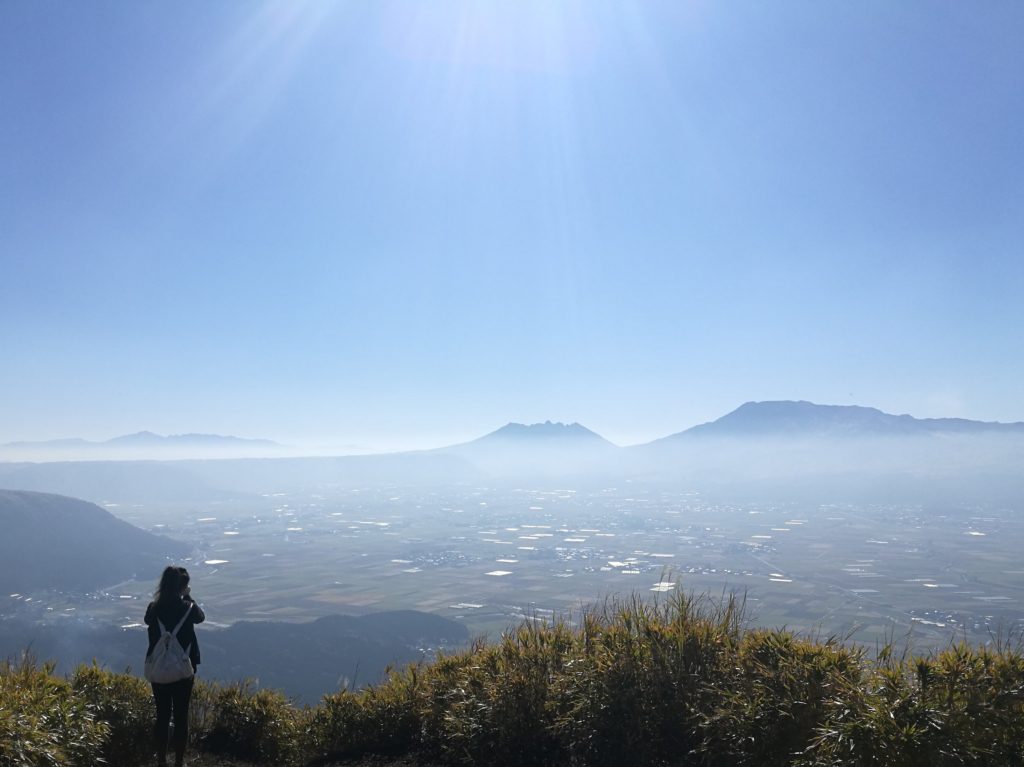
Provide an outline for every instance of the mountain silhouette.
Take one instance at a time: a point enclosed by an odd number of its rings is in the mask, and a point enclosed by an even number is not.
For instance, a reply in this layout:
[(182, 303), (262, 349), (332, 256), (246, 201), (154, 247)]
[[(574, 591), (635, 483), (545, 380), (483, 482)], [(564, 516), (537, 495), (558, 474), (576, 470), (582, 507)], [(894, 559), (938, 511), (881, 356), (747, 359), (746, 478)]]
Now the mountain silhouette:
[(567, 424), (559, 422), (547, 421), (543, 423), (527, 424), (511, 422), (500, 428), (469, 443), (477, 445), (493, 443), (520, 443), (577, 445), (575, 444), (596, 445), (601, 444), (611, 446), (610, 442), (594, 432), (578, 423)]
[(572, 475), (604, 468), (621, 449), (596, 433), (578, 423), (545, 422), (533, 424), (509, 423), (495, 431), (469, 442), (440, 449), (436, 452), (456, 456), (490, 476), (508, 476), (523, 477)]
[(79, 499), (54, 494), (25, 491), (0, 490), (0, 586), (0, 594), (36, 589), (60, 589), (85, 592), (120, 582), (142, 573), (148, 578), (166, 564), (169, 558), (187, 555), (189, 547), (182, 543), (149, 533), (117, 518), (99, 506)]
[(892, 415), (871, 407), (855, 406), (821, 405), (805, 401), (767, 401), (747, 403), (714, 421), (696, 426), (662, 439), (671, 441), (704, 437), (846, 437), (913, 436), (941, 434), (990, 434), (1009, 433), (1024, 434), (1024, 423), (985, 422), (954, 418), (915, 418), (909, 415)]

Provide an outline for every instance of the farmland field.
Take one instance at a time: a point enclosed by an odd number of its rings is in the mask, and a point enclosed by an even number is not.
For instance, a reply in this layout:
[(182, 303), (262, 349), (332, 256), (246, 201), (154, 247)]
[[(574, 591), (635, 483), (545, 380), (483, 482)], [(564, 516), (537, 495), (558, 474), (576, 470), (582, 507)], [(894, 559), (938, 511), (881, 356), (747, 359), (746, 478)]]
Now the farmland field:
[[(493, 636), (517, 620), (577, 615), (582, 607), (635, 593), (654, 599), (676, 588), (716, 596), (730, 591), (745, 594), (751, 623), (847, 638), (870, 646), (892, 639), (921, 651), (962, 638), (979, 643), (1021, 627), (1024, 567), (1019, 558), (1024, 522), (1011, 509), (726, 504), (684, 490), (640, 489), (627, 482), (621, 487), (585, 489), (451, 487), (426, 491), (392, 487), (303, 494), (270, 494), (254, 502), (107, 508), (130, 523), (189, 542), (197, 551), (189, 563), (196, 592), (214, 624), (242, 620), (302, 620), (330, 614), (412, 608), (458, 619), (474, 633)], [(24, 595), (2, 597), (8, 608), (57, 615), (73, 610), (99, 621), (136, 625), (153, 584), (149, 580), (120, 584), (86, 602), (49, 594), (24, 605)]]

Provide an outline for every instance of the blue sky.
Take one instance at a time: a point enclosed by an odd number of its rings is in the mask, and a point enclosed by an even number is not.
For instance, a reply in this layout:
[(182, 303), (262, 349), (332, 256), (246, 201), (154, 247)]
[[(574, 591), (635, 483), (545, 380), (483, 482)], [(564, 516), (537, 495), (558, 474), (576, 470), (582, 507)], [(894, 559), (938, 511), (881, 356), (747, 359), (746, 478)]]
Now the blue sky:
[(1024, 46), (1024, 4), (941, 2), (479, 2), (81, 3), (15, 0), (0, 7), (0, 441), (76, 436), (104, 438), (141, 429), (229, 433), (320, 445), (423, 446), (474, 436), (509, 421), (578, 420), (621, 444), (650, 439), (717, 417), (747, 400), (790, 399), (863, 404), (916, 415), (1024, 421)]

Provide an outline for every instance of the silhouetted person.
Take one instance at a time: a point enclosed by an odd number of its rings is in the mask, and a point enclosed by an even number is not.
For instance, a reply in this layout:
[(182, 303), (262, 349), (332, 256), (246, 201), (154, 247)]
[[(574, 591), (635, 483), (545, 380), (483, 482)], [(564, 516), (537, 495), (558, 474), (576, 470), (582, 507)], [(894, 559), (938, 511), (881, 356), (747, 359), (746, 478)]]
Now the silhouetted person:
[[(189, 648), (189, 658), (194, 672), (200, 661), (200, 653), (193, 625), (205, 621), (205, 614), (190, 594), (190, 576), (185, 568), (169, 566), (163, 572), (153, 601), (147, 607), (145, 623), (148, 627), (149, 646), (147, 658), (161, 637), (160, 623), (169, 633), (185, 617), (176, 638), (183, 648)], [(165, 767), (170, 723), (173, 713), (174, 729), (175, 765), (181, 767), (184, 763), (184, 753), (187, 746), (189, 707), (195, 676), (190, 677), (166, 684), (153, 683), (152, 687), (156, 708), (154, 735), (159, 766)]]

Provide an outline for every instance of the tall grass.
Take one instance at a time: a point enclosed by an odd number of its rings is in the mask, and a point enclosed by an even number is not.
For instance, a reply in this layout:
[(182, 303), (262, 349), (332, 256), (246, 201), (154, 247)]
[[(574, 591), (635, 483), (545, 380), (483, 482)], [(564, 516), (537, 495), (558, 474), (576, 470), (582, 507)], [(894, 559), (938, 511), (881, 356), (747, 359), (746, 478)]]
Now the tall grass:
[(64, 765), (75, 767), (95, 764), (109, 733), (107, 726), (96, 717), (90, 703), (74, 695), (69, 681), (53, 676), (53, 665), (45, 664), (40, 667), (30, 655), (17, 663), (7, 661), (0, 665), (0, 766), (45, 767)]
[(115, 674), (94, 665), (79, 667), (70, 678), (72, 696), (77, 700), (86, 702), (93, 717), (105, 725), (106, 734), (99, 755), (109, 767), (130, 767), (147, 762), (152, 750), (152, 731), (154, 717), (151, 686), (142, 679), (126, 674)]
[[(463, 652), (443, 656), (428, 664), (392, 670), (384, 683), (357, 692), (339, 691), (312, 708), (297, 708), (279, 694), (246, 686), (197, 684), (193, 705), (193, 748), (265, 765), (329, 764), (332, 760), (365, 754), (412, 755), (433, 764), (520, 767), (535, 765), (674, 765), (686, 767), (870, 765), (893, 766), (1024, 765), (1024, 661), (1019, 646), (1009, 643), (977, 648), (959, 644), (925, 657), (898, 657), (887, 647), (874, 658), (837, 640), (799, 637), (785, 631), (745, 628), (742, 600), (711, 600), (678, 593), (656, 604), (633, 597), (554, 624), (528, 620), (493, 643), (478, 642)], [(68, 681), (54, 677), (51, 668), (28, 664), (0, 666), (0, 765), (93, 764), (98, 759), (126, 767), (147, 762), (152, 709), (147, 686), (138, 679), (83, 666)]]

